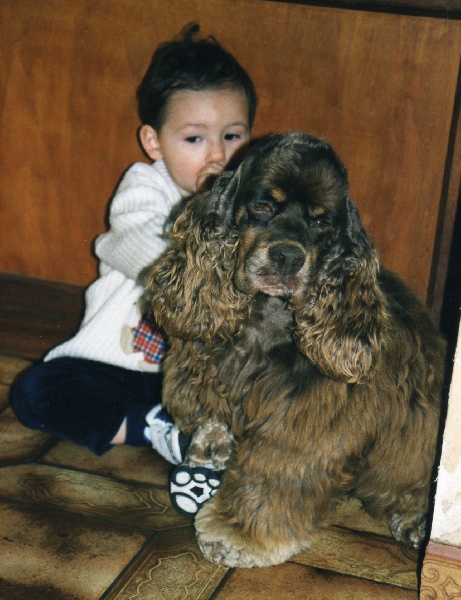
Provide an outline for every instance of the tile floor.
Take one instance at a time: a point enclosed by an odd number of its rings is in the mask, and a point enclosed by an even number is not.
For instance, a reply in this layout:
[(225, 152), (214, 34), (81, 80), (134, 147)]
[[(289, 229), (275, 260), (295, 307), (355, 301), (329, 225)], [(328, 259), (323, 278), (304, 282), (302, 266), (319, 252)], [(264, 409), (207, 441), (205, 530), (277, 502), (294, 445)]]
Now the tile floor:
[[(99, 599), (200, 600), (216, 599), (223, 600), (333, 600), (413, 600), (417, 598), (418, 554), (400, 547), (389, 535), (386, 524), (371, 520), (353, 500), (340, 507), (332, 524), (314, 548), (295, 557), (289, 563), (266, 569), (228, 569), (205, 561), (195, 543), (192, 522), (173, 512), (167, 494), (168, 464), (150, 449), (114, 448), (102, 458), (97, 458), (85, 449), (25, 428), (17, 421), (8, 405), (9, 388), (14, 378), (47, 348), (68, 335), (75, 323), (71, 317), (63, 327), (58, 315), (78, 316), (80, 296), (74, 288), (64, 288), (53, 295), (39, 286), (20, 303), (28, 305), (20, 312), (8, 279), (0, 294), (0, 527), (0, 600), (95, 600)], [(19, 330), (24, 334), (18, 344), (10, 332)]]

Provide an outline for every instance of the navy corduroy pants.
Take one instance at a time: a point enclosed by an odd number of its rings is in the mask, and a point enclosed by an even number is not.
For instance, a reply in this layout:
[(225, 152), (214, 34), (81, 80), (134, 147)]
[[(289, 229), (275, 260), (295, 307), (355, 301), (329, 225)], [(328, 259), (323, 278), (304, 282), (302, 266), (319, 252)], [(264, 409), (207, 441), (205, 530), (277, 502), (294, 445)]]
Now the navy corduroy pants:
[(40, 430), (85, 446), (99, 456), (111, 448), (111, 442), (126, 417), (127, 419), (127, 433), (126, 444), (136, 446), (149, 444), (142, 433), (146, 424), (144, 418), (152, 407), (161, 402), (162, 374), (133, 371), (94, 361), (65, 357), (43, 362), (33, 366), (22, 374), (12, 387), (11, 400), (12, 407), (20, 422), (30, 428)]

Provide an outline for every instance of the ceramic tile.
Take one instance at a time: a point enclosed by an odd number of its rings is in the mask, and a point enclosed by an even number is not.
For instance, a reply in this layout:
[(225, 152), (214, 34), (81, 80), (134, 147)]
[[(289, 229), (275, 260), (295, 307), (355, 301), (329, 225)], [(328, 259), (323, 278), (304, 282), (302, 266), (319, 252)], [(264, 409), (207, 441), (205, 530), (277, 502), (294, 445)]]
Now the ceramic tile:
[(11, 384), (12, 382), (18, 374), (30, 366), (33, 363), (29, 360), (26, 360), (21, 358), (4, 355), (0, 355), (0, 382), (6, 384)]
[(204, 559), (196, 543), (192, 527), (188, 527), (158, 534), (121, 579), (105, 598), (112, 600), (128, 599), (133, 600), (177, 600), (181, 599), (207, 600), (212, 597), (213, 591), (220, 583), (227, 571), (225, 567), (215, 565)]
[(10, 386), (2, 383), (0, 383), (0, 411), (4, 409), (7, 406), (9, 397), (10, 390)]
[(333, 525), (341, 526), (352, 530), (375, 533), (375, 534), (384, 536), (391, 537), (388, 525), (386, 520), (378, 520), (373, 518), (363, 509), (360, 501), (356, 499), (352, 498), (339, 504), (331, 520)]
[(417, 600), (416, 592), (373, 582), (333, 573), (295, 564), (288, 563), (266, 569), (242, 569), (234, 571), (220, 588), (214, 597), (217, 600), (240, 600), (244, 599), (259, 600)]
[(457, 547), (443, 545), (437, 542), (432, 541), (427, 545), (421, 576), (421, 583), (420, 596), (421, 600), (443, 600), (461, 598), (461, 548)]
[(41, 457), (41, 462), (69, 467), (128, 480), (132, 480), (167, 487), (168, 474), (173, 466), (167, 462), (150, 447), (137, 448), (125, 446), (115, 447), (101, 457), (95, 456), (90, 450), (67, 441), (60, 441)]
[(363, 533), (359, 533), (335, 527), (330, 527), (321, 533), (318, 539), (311, 549), (300, 554), (293, 558), (294, 562), (328, 570), (412, 589), (416, 589), (417, 585), (416, 573), (418, 552), (403, 547), (393, 540), (379, 536)]
[(191, 523), (188, 519), (183, 518), (172, 508), (166, 491), (155, 489), (145, 484), (132, 484), (96, 475), (44, 465), (29, 464), (3, 468), (0, 480), (0, 493), (2, 497), (21, 501), (25, 503), (62, 509), (84, 515), (95, 516), (145, 529), (160, 530)]
[(57, 598), (69, 600), (97, 600), (118, 574), (142, 548), (148, 537), (147, 532), (136, 531), (61, 511), (49, 510), (38, 507), (15, 505), (0, 502), (1, 517), (0, 522), (0, 599), (17, 600), (28, 589), (30, 598), (41, 600)]
[(45, 433), (27, 428), (20, 424), (10, 407), (0, 413), (0, 465), (5, 465), (14, 463), (30, 461), (40, 456), (54, 441), (53, 437)]

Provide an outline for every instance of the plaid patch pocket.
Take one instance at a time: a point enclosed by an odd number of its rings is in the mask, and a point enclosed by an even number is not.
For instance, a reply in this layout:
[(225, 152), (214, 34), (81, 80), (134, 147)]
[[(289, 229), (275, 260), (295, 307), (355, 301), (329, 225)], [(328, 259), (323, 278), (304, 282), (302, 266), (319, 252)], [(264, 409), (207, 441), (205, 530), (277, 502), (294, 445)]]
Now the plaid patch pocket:
[(142, 316), (137, 326), (133, 328), (133, 350), (136, 352), (142, 352), (144, 356), (145, 361), (152, 364), (160, 364), (163, 360), (166, 354), (167, 344), (165, 337), (158, 330), (152, 312), (150, 311)]

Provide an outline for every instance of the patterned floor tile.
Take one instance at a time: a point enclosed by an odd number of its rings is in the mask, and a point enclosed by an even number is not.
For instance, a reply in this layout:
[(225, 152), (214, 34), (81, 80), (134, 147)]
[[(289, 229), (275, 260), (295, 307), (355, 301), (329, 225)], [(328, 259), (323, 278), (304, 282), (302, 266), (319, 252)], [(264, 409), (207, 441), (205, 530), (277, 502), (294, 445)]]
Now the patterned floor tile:
[(338, 574), (323, 571), (295, 564), (286, 563), (282, 565), (265, 569), (240, 569), (233, 572), (214, 596), (215, 600), (240, 600), (244, 599), (259, 600), (417, 600), (417, 595), (415, 591), (406, 590)]
[(16, 505), (0, 502), (0, 599), (17, 600), (24, 598), (38, 600), (97, 600), (122, 570), (142, 548), (148, 537), (148, 532), (137, 531), (62, 511), (49, 510), (38, 507)]
[(33, 363), (29, 360), (19, 358), (1, 354), (0, 357), (0, 382), (6, 384), (11, 384), (18, 374), (30, 366)]
[(353, 530), (373, 533), (384, 536), (391, 537), (388, 525), (386, 520), (380, 520), (372, 518), (362, 507), (361, 502), (355, 498), (351, 498), (338, 505), (331, 521), (332, 524)]
[(54, 443), (54, 438), (47, 434), (27, 428), (20, 424), (10, 407), (0, 413), (0, 465), (5, 465), (34, 460), (39, 456)]
[(149, 447), (137, 448), (125, 446), (113, 448), (101, 457), (95, 456), (90, 450), (67, 441), (60, 441), (41, 457), (41, 462), (69, 467), (115, 477), (129, 481), (143, 482), (167, 488), (168, 474), (173, 467)]
[(293, 558), (293, 562), (342, 573), (416, 590), (417, 584), (416, 573), (418, 554), (414, 551), (404, 548), (392, 539), (364, 533), (359, 533), (344, 529), (333, 527), (324, 530), (310, 550), (305, 551)]
[(461, 597), (461, 548), (456, 546), (448, 546), (438, 542), (430, 541), (426, 549), (424, 561), (421, 576), (421, 583), (420, 596), (421, 600), (453, 600)]
[[(124, 576), (105, 598), (105, 600), (120, 600), (124, 599), (137, 600), (208, 600), (227, 572), (225, 567), (215, 565), (204, 559), (196, 543), (192, 527), (188, 527), (158, 534), (130, 568)], [(240, 595), (240, 600), (246, 597)]]
[(31, 504), (62, 509), (83, 515), (99, 517), (140, 528), (158, 531), (191, 523), (188, 519), (183, 518), (172, 508), (166, 491), (155, 489), (145, 484), (132, 484), (96, 475), (44, 465), (30, 464), (2, 468), (0, 482), (0, 493), (2, 497)]
[(6, 384), (0, 383), (0, 410), (2, 410), (7, 406), (10, 390), (10, 386)]

